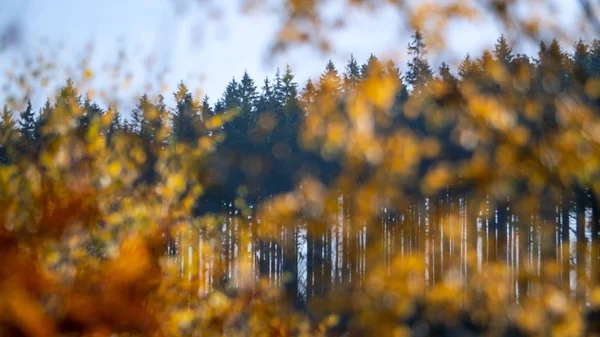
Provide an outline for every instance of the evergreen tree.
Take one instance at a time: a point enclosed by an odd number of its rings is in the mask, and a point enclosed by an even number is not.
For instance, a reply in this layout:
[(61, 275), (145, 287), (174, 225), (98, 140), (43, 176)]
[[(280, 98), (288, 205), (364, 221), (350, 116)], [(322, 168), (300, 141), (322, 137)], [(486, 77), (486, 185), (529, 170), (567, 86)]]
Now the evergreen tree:
[[(163, 139), (161, 139), (160, 134), (166, 114), (166, 108), (164, 105), (164, 98), (159, 96), (156, 105), (152, 103), (145, 93), (140, 98), (136, 107), (133, 112), (133, 122), (138, 134), (141, 144), (146, 156), (146, 160), (142, 169), (142, 173), (140, 177), (140, 182), (151, 183), (155, 180), (156, 175), (155, 166), (159, 152), (163, 145)], [(184, 102), (190, 97), (184, 91), (188, 89), (182, 88), (181, 98)], [(184, 135), (181, 137), (193, 137), (188, 135)], [(187, 138), (184, 140), (191, 140), (191, 138)]]
[(178, 86), (178, 91), (174, 95), (176, 103), (176, 108), (172, 116), (173, 134), (176, 141), (183, 142), (192, 142), (196, 141), (197, 136), (197, 130), (199, 119), (198, 112), (199, 108), (188, 89), (182, 81)]
[(563, 91), (567, 88), (569, 80), (567, 69), (569, 68), (568, 63), (567, 54), (563, 52), (557, 40), (554, 38), (548, 47), (542, 40), (538, 54), (537, 67), (537, 84), (535, 93), (542, 109), (542, 118), (535, 123), (534, 130), (535, 139), (538, 139), (557, 127), (558, 123), (554, 101), (555, 95)]
[(475, 61), (471, 58), (470, 54), (467, 54), (460, 64), (459, 63), (458, 74), (462, 81), (468, 81), (475, 82), (479, 80), (481, 75), (482, 70), (479, 63)]
[(216, 115), (224, 113), (227, 110), (226, 107), (225, 103), (223, 99), (220, 99), (215, 103), (214, 108), (214, 114)]
[[(223, 113), (221, 112), (225, 110), (219, 110), (221, 109), (219, 103), (215, 104), (214, 111), (211, 107), (209, 100), (209, 98), (206, 94), (203, 98), (200, 109), (202, 122), (204, 123), (210, 118), (214, 116), (218, 113)], [(212, 130), (207, 130), (206, 134), (210, 136), (212, 136), (213, 132)], [(223, 126), (221, 126), (220, 129), (223, 130)]]
[(309, 80), (308, 78), (307, 82), (300, 95), (300, 103), (303, 108), (305, 114), (308, 114), (310, 110), (312, 105), (315, 104), (316, 99), (317, 95), (317, 89), (310, 78)]
[(384, 67), (383, 65), (375, 55), (371, 54), (369, 58), (366, 63), (361, 66), (361, 75), (364, 79), (365, 78), (369, 76), (381, 76), (383, 73)]
[(0, 164), (6, 164), (10, 162), (11, 158), (14, 154), (14, 149), (15, 135), (17, 132), (15, 123), (13, 119), (13, 112), (9, 109), (7, 105), (4, 105), (0, 118)]
[(161, 96), (157, 99), (162, 106), (162, 109), (152, 103), (145, 93), (139, 100), (137, 105), (132, 114), (132, 119), (136, 129), (139, 134), (142, 141), (151, 145), (156, 145), (158, 142), (158, 135), (161, 130), (165, 116), (166, 109), (163, 102), (164, 98)]
[(587, 45), (580, 39), (575, 46), (575, 50), (573, 55), (573, 59), (571, 63), (571, 69), (572, 77), (575, 83), (580, 90), (585, 84), (592, 71), (591, 70), (591, 59), (589, 50)]
[(47, 99), (44, 105), (40, 111), (36, 120), (35, 125), (35, 138), (40, 140), (44, 139), (44, 129), (51, 117), (53, 109), (53, 107), (49, 99)]
[(384, 71), (385, 76), (392, 78), (397, 84), (397, 89), (394, 104), (392, 108), (392, 113), (396, 118), (401, 115), (402, 107), (409, 97), (408, 90), (403, 77), (400, 70), (392, 60), (388, 60), (385, 64)]
[(512, 49), (508, 44), (503, 34), (497, 41), (494, 47), (494, 59), (502, 65), (507, 69), (511, 70), (511, 65), (514, 58), (512, 51)]
[(35, 133), (35, 118), (30, 99), (29, 101), (28, 99), (26, 107), (20, 114), (20, 119), (19, 123), (21, 138), (27, 142), (31, 147), (36, 140)]
[[(134, 132), (139, 133), (141, 133), (141, 126), (143, 122), (143, 113), (139, 108), (139, 102), (136, 107), (132, 112), (131, 120), (131, 124)], [(145, 95), (141, 97), (145, 97), (147, 95)]]
[(360, 81), (361, 75), (361, 71), (357, 62), (352, 53), (350, 59), (347, 64), (345, 70), (343, 77), (344, 92), (349, 92), (353, 90), (357, 86)]
[(445, 62), (443, 62), (440, 66), (438, 71), (440, 79), (446, 83), (456, 83), (457, 79), (455, 77), (451, 72), (449, 65)]
[[(226, 137), (225, 142), (225, 146), (231, 149), (236, 147), (241, 144), (248, 146), (250, 146), (248, 139), (249, 122), (247, 118), (250, 117), (248, 113), (242, 113), (242, 101), (240, 89), (243, 86), (233, 78), (227, 86), (221, 100), (221, 105), (217, 104), (216, 108), (217, 110), (224, 109), (224, 111), (234, 111), (239, 113), (232, 121), (224, 125), (224, 130)], [(252, 106), (245, 105), (246, 111), (252, 110)], [(248, 86), (249, 81), (245, 80)]]
[(257, 113), (262, 113), (267, 112), (274, 113), (279, 110), (279, 103), (275, 94), (274, 90), (270, 84), (268, 77), (264, 80), (262, 88), (261, 87), (262, 92), (257, 101), (256, 107)]
[(289, 110), (295, 109), (296, 104), (297, 100), (298, 92), (297, 88), (298, 86), (296, 82), (294, 82), (294, 76), (292, 73), (291, 67), (287, 64), (284, 75), (281, 80), (282, 84), (282, 94), (283, 104)]
[(253, 113), (253, 109), (256, 97), (257, 96), (256, 87), (252, 78), (248, 75), (247, 71), (245, 71), (240, 82), (239, 87), (239, 95), (241, 111), (242, 114), (248, 114), (248, 116)]
[[(280, 115), (283, 109), (280, 103), (277, 98), (268, 78), (265, 79), (261, 88), (261, 94), (258, 98), (256, 102), (256, 112), (257, 116), (262, 116), (265, 118), (275, 119), (275, 118), (279, 121), (281, 117)], [(257, 135), (264, 140), (268, 140), (271, 138), (271, 134), (273, 130), (262, 130), (263, 132), (269, 134)], [(260, 129), (259, 125), (254, 126)], [(275, 129), (278, 126), (274, 126)]]
[[(165, 144), (167, 140), (167, 137), (172, 131), (169, 124), (169, 112), (167, 107), (164, 101), (164, 96), (158, 95), (156, 101), (153, 105), (154, 116), (150, 119), (151, 121), (151, 126), (154, 133), (157, 143), (161, 144), (161, 146)], [(163, 134), (160, 133), (163, 132)]]
[(413, 40), (408, 46), (408, 54), (413, 57), (408, 64), (408, 69), (406, 77), (408, 83), (412, 86), (413, 90), (420, 90), (419, 88), (426, 84), (434, 76), (427, 60), (427, 51), (425, 42), (421, 33), (417, 30), (413, 36), (412, 35)]
[(3, 137), (15, 131), (15, 123), (13, 119), (13, 114), (12, 110), (9, 109), (7, 105), (4, 105), (3, 108), (2, 112), (0, 116), (0, 131)]
[(559, 91), (564, 89), (568, 84), (569, 80), (568, 65), (568, 55), (562, 49), (557, 39), (555, 37), (551, 42), (548, 51), (551, 65), (548, 65), (556, 71), (558, 79)]
[(227, 110), (237, 109), (241, 107), (241, 101), (238, 82), (233, 78), (229, 83), (226, 88), (222, 98), (222, 109)]
[(548, 47), (542, 40), (538, 54), (538, 58), (537, 62), (538, 68), (538, 81), (540, 81), (540, 87), (547, 91), (557, 92), (567, 84), (568, 78), (568, 74), (567, 70), (568, 66), (568, 61), (567, 54), (563, 52), (557, 40), (553, 39)]
[(206, 94), (202, 100), (200, 111), (201, 111), (201, 118), (204, 120), (208, 119), (214, 115), (214, 111), (212, 109), (210, 105), (209, 98)]
[(319, 94), (330, 98), (332, 97), (336, 98), (341, 90), (341, 79), (335, 66), (331, 60), (329, 60), (326, 66), (324, 73), (321, 75), (319, 83)]
[(56, 100), (55, 111), (60, 112), (61, 120), (72, 117), (74, 113), (73, 109), (80, 109), (80, 99), (79, 94), (72, 80), (69, 78), (66, 82), (65, 86), (62, 87), (58, 96)]
[(279, 123), (278, 126), (279, 130), (277, 140), (281, 142), (291, 143), (292, 146), (296, 145), (295, 143), (297, 130), (299, 126), (301, 114), (298, 101), (298, 93), (297, 84), (294, 80), (294, 76), (289, 65), (287, 65), (282, 81), (283, 91), (283, 116), (278, 116)]
[(589, 76), (597, 78), (600, 77), (600, 40), (594, 40), (588, 49), (589, 51)]
[(257, 141), (265, 134), (254, 134), (253, 137), (249, 138), (251, 132), (255, 132), (262, 133), (264, 130), (258, 127), (259, 116), (255, 110), (255, 103), (257, 95), (256, 87), (253, 80), (245, 70), (239, 85), (240, 114), (230, 125), (230, 131), (233, 131), (232, 138), (239, 144), (247, 146), (256, 146)]
[(102, 116), (103, 112), (101, 108), (88, 97), (86, 97), (81, 108), (81, 113), (77, 119), (77, 132), (80, 137), (84, 137), (89, 129), (91, 123)]
[(111, 122), (108, 128), (106, 136), (107, 138), (107, 142), (110, 144), (112, 140), (115, 135), (122, 131), (123, 127), (120, 114), (119, 111), (113, 109), (109, 107), (107, 114), (108, 113), (112, 115)]
[(284, 94), (284, 87), (281, 74), (280, 68), (277, 68), (273, 85), (275, 98), (280, 106), (283, 106), (285, 101)]
[(502, 90), (499, 84), (496, 80), (492, 75), (492, 71), (497, 67), (498, 63), (495, 59), (491, 52), (485, 50), (482, 55), (477, 61), (477, 65), (479, 70), (476, 80), (478, 81), (479, 85), (481, 91), (490, 94), (499, 94)]

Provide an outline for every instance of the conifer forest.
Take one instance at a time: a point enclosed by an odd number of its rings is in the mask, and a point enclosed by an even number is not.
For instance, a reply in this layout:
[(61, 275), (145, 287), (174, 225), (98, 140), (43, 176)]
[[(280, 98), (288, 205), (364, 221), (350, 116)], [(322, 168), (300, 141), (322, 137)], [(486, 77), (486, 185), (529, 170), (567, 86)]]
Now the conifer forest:
[[(25, 68), (35, 76), (4, 75), (20, 90), (21, 96), (4, 95), (0, 120), (0, 336), (595, 336), (600, 334), (600, 38), (578, 37), (568, 44), (558, 31), (515, 15), (511, 6), (531, 1), (492, 1), (474, 6), (464, 1), (433, 1), (429, 7), (389, 1), (410, 22), (409, 39), (401, 42), (408, 57), (402, 61), (381, 55), (324, 64), (320, 75), (301, 81), (291, 65), (282, 64), (267, 78), (255, 78), (248, 70), (232, 78), (217, 98), (199, 94), (184, 81), (160, 93), (149, 91), (125, 104), (107, 104), (105, 98), (81, 85), (98, 71), (86, 67), (80, 76), (59, 78), (60, 88), (38, 105), (31, 81), (43, 81), (43, 61)], [(439, 27), (429, 25), (475, 15), (480, 10), (496, 18), (505, 30), (486, 51), (435, 65), (430, 56), (440, 45)], [(283, 20), (272, 53), (306, 43), (326, 53), (331, 47), (322, 32), (328, 29), (318, 1), (286, 1), (281, 13)], [(594, 4), (581, 0), (581, 21), (598, 30)], [(529, 54), (515, 51), (520, 38), (535, 42), (537, 52)], [(385, 6), (378, 0), (341, 1), (345, 7)]]

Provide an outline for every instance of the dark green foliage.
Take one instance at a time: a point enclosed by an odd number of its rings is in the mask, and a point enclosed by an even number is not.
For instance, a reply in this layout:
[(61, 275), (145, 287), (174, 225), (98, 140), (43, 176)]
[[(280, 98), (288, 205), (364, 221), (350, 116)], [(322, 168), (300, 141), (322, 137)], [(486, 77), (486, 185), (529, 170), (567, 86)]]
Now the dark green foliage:
[(200, 110), (201, 114), (201, 118), (204, 120), (211, 117), (215, 114), (213, 110), (210, 105), (209, 98), (206, 94), (202, 101)]
[(25, 141), (32, 143), (36, 140), (35, 133), (35, 118), (30, 99), (28, 101), (26, 107), (20, 114), (20, 119), (19, 124), (21, 136)]
[(103, 113), (102, 109), (95, 103), (93, 103), (89, 97), (86, 97), (83, 104), (81, 114), (78, 119), (78, 131), (80, 135), (85, 136), (92, 122), (103, 116), (104, 111)]
[(419, 31), (416, 31), (414, 35), (412, 36), (413, 40), (408, 46), (408, 53), (412, 58), (408, 64), (408, 69), (406, 77), (407, 83), (412, 86), (413, 90), (417, 90), (426, 83), (433, 77), (433, 73), (427, 59), (427, 51), (425, 42), (422, 35)]
[(0, 115), (0, 164), (6, 164), (10, 163), (12, 158), (15, 155), (14, 140), (18, 132), (16, 128), (16, 124), (13, 119), (13, 113), (5, 104)]
[[(313, 83), (311, 79), (308, 79), (306, 84), (302, 90), (300, 96), (300, 100), (301, 104), (305, 107), (307, 107), (314, 103), (317, 95), (317, 89)], [(304, 109), (304, 112), (307, 113), (307, 109)]]
[(111, 122), (108, 128), (107, 133), (107, 139), (108, 143), (110, 143), (113, 136), (123, 131), (123, 124), (119, 111), (113, 111), (112, 114)]
[[(266, 79), (259, 84), (260, 90), (246, 71), (239, 81), (231, 80), (220, 99), (212, 107), (206, 95), (199, 104), (182, 82), (174, 93), (175, 103), (174, 108), (167, 107), (162, 96), (154, 100), (143, 94), (130, 116), (110, 108), (105, 111), (88, 98), (81, 100), (73, 82), (69, 79), (54, 101), (48, 100), (36, 116), (30, 102), (19, 114), (18, 124), (12, 120), (13, 112), (4, 107), (0, 129), (0, 162), (8, 163), (16, 156), (33, 156), (52, 141), (52, 131), (44, 128), (55, 113), (72, 114), (76, 106), (83, 112), (76, 116), (76, 134), (84, 139), (91, 125), (106, 113), (113, 117), (103, 132), (110, 147), (116, 134), (126, 134), (131, 141), (143, 145), (146, 157), (139, 183), (152, 183), (155, 178), (155, 162), (160, 149), (164, 149), (168, 142), (196, 143), (201, 136), (210, 135), (204, 124), (209, 118), (228, 112), (237, 113), (237, 118), (221, 127), (226, 141), (219, 143), (205, 165), (199, 168), (199, 175), (205, 178), (206, 198), (198, 203), (197, 212), (220, 212), (223, 204), (230, 204), (237, 198), (240, 185), (246, 187), (244, 197), (251, 204), (293, 188), (308, 172), (327, 184), (335, 180), (339, 162), (325, 160), (317, 153), (305, 149), (298, 145), (304, 117), (314, 113), (323, 113), (322, 108), (344, 108), (349, 96), (365, 77), (373, 75), (387, 75), (398, 81), (388, 126), (378, 126), (377, 132), (388, 133), (409, 129), (419, 135), (436, 137), (441, 143), (441, 154), (435, 159), (423, 160), (418, 170), (418, 179), (431, 167), (441, 161), (456, 163), (473, 156), (473, 149), (462, 145), (453, 131), (459, 120), (453, 112), (463, 108), (465, 103), (460, 91), (468, 83), (474, 85), (483, 96), (498, 97), (507, 94), (489, 71), (500, 64), (511, 74), (519, 74), (514, 85), (519, 89), (508, 92), (512, 99), (524, 101), (527, 97), (548, 103), (543, 106), (543, 121), (529, 121), (523, 114), (523, 107), (516, 105), (518, 119), (515, 123), (531, 132), (532, 140), (521, 149), (527, 154), (544, 137), (551, 136), (559, 121), (554, 100), (564, 92), (574, 93), (594, 107), (598, 108), (597, 98), (587, 94), (585, 88), (588, 79), (600, 79), (600, 42), (577, 42), (572, 54), (566, 53), (555, 39), (548, 45), (542, 41), (536, 61), (523, 54), (514, 54), (507, 40), (501, 35), (493, 50), (478, 57), (466, 56), (454, 73), (446, 63), (441, 64), (435, 77), (427, 59), (427, 49), (422, 36), (417, 30), (409, 47), (410, 60), (404, 77), (394, 61), (381, 61), (372, 54), (363, 66), (351, 55), (341, 77), (332, 61), (328, 62), (318, 81), (309, 80), (299, 89), (290, 66), (276, 73), (272, 80)], [(499, 201), (489, 216), (489, 226), (498, 241), (506, 240), (504, 231), (511, 218), (509, 199)], [(319, 253), (331, 248), (331, 242), (322, 242), (327, 233), (320, 237), (308, 237), (307, 242), (307, 273), (315, 273), (314, 267), (326, 264), (327, 256)], [(444, 93), (429, 98), (416, 116), (409, 118), (405, 115), (406, 102), (430, 88), (426, 84), (435, 82), (445, 88)], [(298, 299), (297, 252), (293, 249), (277, 256), (284, 260), (281, 268), (293, 275), (293, 281), (286, 285), (286, 290)], [(578, 186), (577, 201), (572, 203), (577, 208), (580, 223), (585, 220), (585, 208), (596, 200), (589, 188)], [(307, 286), (307, 293), (317, 294), (325, 290), (324, 284), (334, 280), (323, 279)], [(451, 192), (445, 192), (431, 197), (432, 207), (444, 207), (444, 198), (450, 198)], [(285, 232), (287, 242), (296, 242), (298, 231)], [(268, 274), (270, 266), (263, 264), (261, 271)], [(564, 227), (563, 237), (569, 237), (569, 228)], [(566, 203), (562, 207), (568, 210), (573, 205)], [(489, 135), (492, 140), (497, 136), (492, 130)], [(419, 193), (417, 185), (413, 192), (420, 197)]]
[(174, 95), (176, 103), (176, 108), (172, 115), (173, 135), (175, 141), (182, 142), (195, 142), (198, 134), (198, 128), (201, 123), (198, 104), (194, 100), (191, 94), (185, 84), (181, 83), (178, 86), (178, 90)]
[(514, 56), (512, 52), (512, 48), (508, 44), (506, 38), (502, 35), (501, 35), (494, 47), (494, 56), (495, 60), (501, 63), (505, 68), (510, 70), (512, 62), (513, 62)]
[(254, 105), (257, 94), (256, 87), (252, 78), (248, 75), (247, 71), (245, 71), (240, 82), (239, 87), (239, 98), (241, 110), (242, 115), (251, 115), (254, 111)]
[(361, 71), (356, 60), (352, 54), (346, 66), (344, 74), (344, 91), (351, 91), (360, 82), (361, 76)]

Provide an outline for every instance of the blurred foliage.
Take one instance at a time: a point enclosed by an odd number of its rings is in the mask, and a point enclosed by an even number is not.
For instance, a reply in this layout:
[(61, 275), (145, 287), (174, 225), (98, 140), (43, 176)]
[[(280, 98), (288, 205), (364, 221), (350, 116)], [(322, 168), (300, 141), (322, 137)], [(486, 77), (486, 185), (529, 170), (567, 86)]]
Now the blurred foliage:
[[(8, 75), (23, 91), (22, 99), (8, 99), (2, 111), (0, 134), (0, 336), (134, 335), (181, 336), (393, 335), (398, 336), (581, 336), (598, 334), (600, 309), (598, 226), (600, 104), (600, 42), (577, 43), (573, 52), (564, 51), (556, 40), (541, 43), (536, 57), (513, 53), (507, 38), (499, 37), (494, 49), (476, 58), (466, 56), (454, 73), (446, 63), (433, 71), (427, 60), (427, 46), (439, 47), (439, 41), (425, 21), (432, 20), (438, 33), (451, 18), (472, 17), (484, 9), (500, 17), (509, 29), (535, 35), (545, 27), (515, 20), (510, 13), (515, 2), (493, 2), (473, 8), (470, 2), (459, 1), (415, 6), (391, 1), (417, 29), (408, 48), (410, 59), (405, 77), (393, 62), (372, 57), (362, 66), (352, 57), (341, 74), (330, 61), (321, 76), (299, 88), (289, 67), (263, 82), (260, 94), (252, 78), (245, 72), (239, 82), (233, 79), (213, 106), (206, 97), (199, 101), (182, 82), (174, 94), (175, 105), (169, 108), (162, 96), (141, 96), (128, 119), (115, 106), (101, 107), (92, 101), (93, 91), (79, 92), (95, 74), (84, 61), (77, 83), (70, 80), (37, 111), (27, 99), (49, 68), (44, 60), (26, 70), (27, 76)], [(287, 1), (282, 15), (287, 16), (278, 46), (320, 38), (323, 30), (320, 1)], [(383, 4), (376, 1), (350, 1), (346, 5), (373, 8)]]

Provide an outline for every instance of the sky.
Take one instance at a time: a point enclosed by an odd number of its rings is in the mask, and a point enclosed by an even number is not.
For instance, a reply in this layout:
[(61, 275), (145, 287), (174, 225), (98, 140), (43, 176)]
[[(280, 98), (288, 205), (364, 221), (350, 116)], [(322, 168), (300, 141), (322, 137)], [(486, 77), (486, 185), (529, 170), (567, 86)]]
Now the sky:
[[(227, 83), (234, 77), (238, 80), (246, 69), (260, 88), (266, 75), (272, 77), (277, 67), (291, 66), (301, 86), (310, 77), (316, 78), (323, 69), (328, 59), (332, 59), (341, 72), (351, 53), (362, 63), (372, 54), (391, 57), (404, 69), (406, 64), (406, 49), (410, 33), (402, 30), (398, 13), (388, 9), (366, 15), (352, 12), (348, 27), (335, 34), (334, 53), (325, 55), (308, 47), (295, 48), (273, 58), (269, 58), (269, 47), (274, 38), (278, 18), (271, 14), (241, 14), (238, 0), (219, 0), (220, 15), (216, 15), (211, 6), (199, 6), (191, 0), (113, 0), (93, 1), (71, 0), (0, 0), (0, 30), (17, 23), (21, 28), (18, 43), (0, 51), (0, 69), (14, 69), (13, 59), (36, 58), (40, 54), (57, 61), (59, 69), (72, 68), (71, 73), (59, 74), (53, 77), (58, 83), (75, 73), (81, 59), (89, 59), (89, 68), (93, 70), (93, 86), (103, 88), (120, 99), (135, 96), (146, 90), (155, 91), (163, 90), (168, 101), (180, 81), (184, 81), (195, 93), (207, 94), (213, 102), (220, 97)], [(446, 52), (433, 57), (432, 64), (438, 64), (443, 58), (451, 64), (468, 53), (478, 55), (483, 49), (491, 47), (502, 31), (491, 19), (477, 22), (453, 24), (446, 33), (449, 38)], [(556, 0), (561, 16), (552, 19), (567, 27), (575, 24), (579, 13), (573, 0)], [(126, 55), (118, 76), (113, 74), (120, 55)], [(535, 52), (531, 46), (515, 46), (516, 51)], [(529, 13), (524, 8), (524, 15), (538, 15)], [(126, 85), (116, 86), (117, 82)]]

